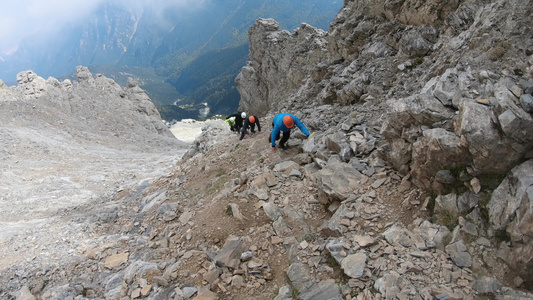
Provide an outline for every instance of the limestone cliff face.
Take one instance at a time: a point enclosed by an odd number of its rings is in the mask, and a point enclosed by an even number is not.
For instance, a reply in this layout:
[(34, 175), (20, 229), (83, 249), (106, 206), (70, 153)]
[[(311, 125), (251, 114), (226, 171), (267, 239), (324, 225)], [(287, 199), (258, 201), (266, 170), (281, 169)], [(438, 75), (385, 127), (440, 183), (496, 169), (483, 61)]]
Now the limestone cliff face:
[(258, 19), (250, 29), (249, 35), (250, 43), (250, 54), (251, 62), (244, 67), (236, 79), (237, 87), (241, 96), (240, 109), (261, 115), (270, 109), (278, 109), (283, 107), (291, 100), (288, 91), (294, 91), (301, 87), (303, 83), (316, 65), (328, 58), (326, 32), (312, 27), (304, 23), (295, 32), (281, 31), (278, 23), (272, 19)]
[[(323, 131), (325, 123), (334, 125), (337, 132), (328, 130), (314, 138), (315, 144), (307, 149), (326, 157), (332, 152), (353, 163), (353, 156), (345, 157), (343, 153), (351, 152), (359, 161), (378, 156), (397, 169), (412, 183), (424, 189), (446, 194), (450, 185), (464, 186), (476, 195), (480, 190), (489, 190), (488, 178), (509, 176), (523, 182), (529, 179), (517, 179), (529, 165), (522, 166), (519, 172), (507, 173), (533, 156), (533, 119), (532, 115), (533, 69), (533, 27), (529, 24), (533, 9), (533, 1), (504, 0), (482, 1), (470, 0), (434, 1), (375, 1), (356, 0), (346, 1), (326, 33), (304, 25), (293, 33), (281, 31), (274, 20), (258, 20), (250, 29), (250, 61), (235, 80), (241, 96), (240, 110), (262, 115), (287, 111), (298, 114), (314, 129)], [(515, 242), (514, 256), (522, 259), (511, 263), (524, 271), (533, 264), (532, 235), (526, 229), (517, 233), (516, 228), (532, 227), (527, 218), (514, 216), (531, 214), (532, 197), (521, 193), (514, 201), (504, 202), (500, 192), (491, 205), (493, 230), (507, 230)], [(379, 133), (362, 132), (354, 130), (356, 126), (380, 127)], [(327, 147), (330, 141), (337, 141), (337, 147)], [(361, 143), (361, 134), (367, 139)]]

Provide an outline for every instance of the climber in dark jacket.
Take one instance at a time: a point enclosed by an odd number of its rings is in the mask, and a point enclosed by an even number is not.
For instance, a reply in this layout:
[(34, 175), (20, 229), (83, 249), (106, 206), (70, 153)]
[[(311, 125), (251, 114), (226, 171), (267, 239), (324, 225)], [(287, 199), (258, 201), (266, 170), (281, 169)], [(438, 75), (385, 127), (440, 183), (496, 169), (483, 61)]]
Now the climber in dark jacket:
[(230, 127), (231, 131), (235, 131), (238, 134), (240, 132), (243, 125), (243, 121), (246, 117), (246, 113), (244, 112), (239, 112), (234, 114), (233, 114), (226, 117), (226, 121), (227, 120), (233, 117), (235, 118), (235, 123), (234, 125)]
[(251, 133), (255, 133), (255, 126), (257, 123), (258, 132), (261, 132), (261, 128), (260, 124), (259, 119), (257, 116), (253, 116), (253, 115), (245, 118), (241, 132), (240, 140), (242, 140), (247, 133), (247, 130), (249, 126), (250, 128)]
[(280, 137), (280, 133), (283, 132), (283, 136), (279, 142), (279, 146), (281, 149), (285, 149), (285, 144), (288, 140), (290, 136), (291, 129), (296, 125), (304, 135), (309, 136), (310, 133), (304, 124), (300, 120), (300, 119), (293, 115), (288, 113), (281, 113), (274, 116), (272, 126), (273, 124), (273, 128), (271, 134), (269, 138), (269, 142), (271, 142), (272, 150), (275, 151), (276, 149), (276, 142)]

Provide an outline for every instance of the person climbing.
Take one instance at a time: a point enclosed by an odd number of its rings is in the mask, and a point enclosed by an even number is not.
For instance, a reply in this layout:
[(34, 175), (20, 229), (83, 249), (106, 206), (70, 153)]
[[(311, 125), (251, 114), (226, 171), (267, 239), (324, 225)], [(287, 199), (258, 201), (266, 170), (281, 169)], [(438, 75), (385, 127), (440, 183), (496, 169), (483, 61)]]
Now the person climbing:
[(230, 117), (226, 119), (225, 122), (227, 124), (230, 126), (230, 130), (233, 131), (237, 130), (235, 128), (235, 123), (236, 117)]
[(242, 140), (247, 133), (248, 126), (249, 128), (250, 126), (250, 131), (251, 133), (255, 133), (255, 125), (257, 124), (258, 131), (259, 133), (261, 132), (261, 128), (259, 120), (260, 119), (256, 116), (252, 115), (245, 118), (241, 132), (240, 140)]
[(269, 142), (271, 142), (272, 150), (276, 152), (276, 142), (280, 137), (280, 133), (283, 132), (283, 135), (279, 143), (279, 148), (284, 149), (286, 148), (285, 144), (288, 140), (290, 136), (291, 129), (296, 125), (300, 130), (304, 134), (308, 137), (310, 133), (304, 124), (300, 120), (300, 119), (293, 115), (288, 113), (281, 113), (274, 116), (272, 124), (273, 128), (269, 138)]
[(226, 119), (227, 120), (233, 117), (236, 119), (234, 121), (235, 123), (230, 129), (238, 134), (241, 130), (243, 125), (243, 121), (245, 117), (246, 119), (246, 113), (244, 112), (237, 112), (237, 113), (227, 116)]

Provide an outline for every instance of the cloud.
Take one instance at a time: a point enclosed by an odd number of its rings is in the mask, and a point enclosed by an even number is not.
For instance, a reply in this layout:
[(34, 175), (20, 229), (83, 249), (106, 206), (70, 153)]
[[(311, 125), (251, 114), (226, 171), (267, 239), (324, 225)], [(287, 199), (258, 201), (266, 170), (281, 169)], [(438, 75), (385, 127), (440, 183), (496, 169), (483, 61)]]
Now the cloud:
[(53, 34), (59, 31), (65, 26), (69, 24), (79, 24), (92, 15), (99, 7), (105, 3), (115, 3), (133, 9), (143, 9), (149, 7), (154, 11), (164, 12), (164, 10), (170, 6), (179, 7), (186, 10), (193, 9), (197, 9), (203, 6), (207, 2), (195, 0), (115, 0), (111, 2), (107, 0), (30, 0), (22, 1), (0, 0), (0, 56), (5, 56), (14, 52), (23, 39), (33, 36), (38, 36), (45, 39), (47, 35)]

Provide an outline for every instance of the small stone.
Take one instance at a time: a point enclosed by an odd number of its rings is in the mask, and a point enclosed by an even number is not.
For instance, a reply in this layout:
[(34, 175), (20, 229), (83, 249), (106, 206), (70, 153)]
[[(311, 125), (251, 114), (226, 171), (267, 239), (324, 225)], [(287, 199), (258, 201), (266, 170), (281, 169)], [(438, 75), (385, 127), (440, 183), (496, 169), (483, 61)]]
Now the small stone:
[(491, 105), (491, 101), (489, 99), (479, 98), (480, 99), (476, 99), (476, 101), (477, 103), (489, 106)]
[(304, 240), (304, 242), (303, 240), (300, 244), (300, 248), (304, 250), (305, 249), (309, 246), (308, 242)]
[(353, 240), (358, 243), (360, 247), (367, 247), (375, 244), (376, 243), (375, 239), (369, 236), (357, 235), (353, 237)]
[(183, 258), (186, 259), (191, 258), (193, 255), (193, 251), (188, 251), (184, 253)]
[(232, 277), (231, 283), (231, 287), (238, 289), (239, 289), (245, 286), (244, 279), (243, 277), (239, 275), (236, 275)]
[(157, 276), (153, 277), (153, 282), (158, 284), (160, 286), (166, 287), (170, 284), (168, 282), (164, 277), (160, 276)]
[(134, 299), (139, 298), (141, 294), (141, 290), (142, 289), (138, 288), (134, 290), (133, 291), (131, 294), (131, 298)]
[(344, 258), (341, 263), (341, 268), (343, 269), (345, 274), (352, 278), (360, 278), (364, 274), (364, 270), (366, 265), (367, 256), (363, 253), (359, 253), (351, 255)]
[(277, 236), (272, 236), (271, 239), (271, 243), (275, 245), (277, 245), (283, 243), (283, 239)]
[(127, 262), (129, 255), (129, 253), (119, 253), (121, 254), (117, 254), (107, 257), (105, 261), (105, 267), (109, 269), (113, 269), (114, 267), (118, 266)]
[(471, 179), (470, 184), (474, 193), (477, 194), (481, 191), (481, 184), (479, 179), (475, 177)]
[(371, 187), (375, 189), (379, 188), (387, 179), (388, 178), (380, 178), (382, 179), (378, 179), (374, 181), (375, 182), (371, 184)]
[(517, 278), (516, 276), (513, 280), (513, 283), (515, 287), (520, 287), (524, 282), (524, 280), (522, 278), (517, 276)]
[(463, 287), (469, 286), (469, 284), (470, 284), (468, 280), (460, 279), (458, 280), (457, 281), (457, 285)]
[(17, 300), (35, 300), (36, 298), (32, 294), (27, 286), (23, 286), (17, 293)]
[(249, 269), (253, 269), (261, 267), (263, 265), (263, 261), (259, 259), (255, 258), (253, 258), (253, 259), (249, 261), (247, 266), (248, 266)]
[(241, 260), (241, 261), (245, 262), (251, 260), (253, 256), (253, 253), (250, 251), (246, 251), (242, 253), (240, 258)]
[(141, 290), (141, 295), (146, 297), (147, 296), (149, 295), (152, 288), (152, 285), (148, 285), (144, 286)]

